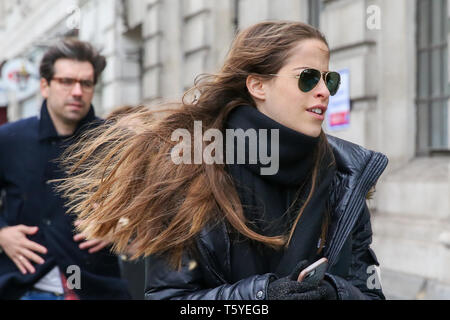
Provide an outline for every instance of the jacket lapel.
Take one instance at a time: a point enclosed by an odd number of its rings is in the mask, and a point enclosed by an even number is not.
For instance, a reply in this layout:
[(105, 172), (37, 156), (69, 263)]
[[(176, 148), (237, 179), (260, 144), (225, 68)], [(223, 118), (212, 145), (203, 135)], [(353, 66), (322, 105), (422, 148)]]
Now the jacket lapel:
[(330, 197), (332, 205), (332, 220), (327, 239), (329, 239), (328, 245), (325, 249), (324, 255), (328, 258), (330, 266), (334, 265), (337, 262), (339, 254), (346, 240), (363, 210), (366, 199), (366, 195), (372, 186), (374, 186), (384, 170), (387, 166), (388, 160), (386, 156), (380, 153), (368, 150), (362, 147), (328, 135), (328, 140), (333, 150), (335, 156), (337, 168), (337, 174), (330, 189)]

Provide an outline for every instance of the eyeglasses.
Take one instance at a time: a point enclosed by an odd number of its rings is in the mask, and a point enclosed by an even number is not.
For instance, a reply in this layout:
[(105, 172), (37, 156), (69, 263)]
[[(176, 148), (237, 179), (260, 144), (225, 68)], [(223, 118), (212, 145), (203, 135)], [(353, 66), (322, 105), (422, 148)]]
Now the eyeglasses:
[(63, 88), (67, 90), (71, 90), (76, 83), (79, 83), (82, 89), (87, 92), (92, 92), (94, 88), (95, 85), (93, 81), (89, 80), (80, 80), (72, 78), (62, 77), (54, 77), (50, 80), (56, 80)]
[[(316, 69), (310, 68), (305, 68), (299, 75), (293, 76), (288, 77), (298, 78), (298, 85), (299, 89), (303, 92), (308, 92), (315, 88), (319, 82), (322, 76), (331, 96), (334, 96), (337, 92), (339, 88), (340, 84), (340, 74), (334, 71), (322, 72)], [(269, 74), (272, 76), (282, 76), (284, 75), (273, 74)]]

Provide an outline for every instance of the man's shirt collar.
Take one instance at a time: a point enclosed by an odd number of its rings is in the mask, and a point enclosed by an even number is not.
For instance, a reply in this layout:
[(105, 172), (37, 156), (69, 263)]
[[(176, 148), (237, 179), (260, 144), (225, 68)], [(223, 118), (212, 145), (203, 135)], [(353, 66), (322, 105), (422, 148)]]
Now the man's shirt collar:
[[(53, 138), (58, 138), (60, 137), (57, 132), (52, 120), (48, 111), (47, 104), (47, 100), (45, 99), (42, 104), (40, 115), (39, 124), (39, 140), (43, 140)], [(75, 135), (79, 130), (79, 129), (85, 125), (85, 124), (95, 120), (95, 112), (93, 106), (91, 105), (88, 113), (77, 125), (77, 127), (74, 133)]]

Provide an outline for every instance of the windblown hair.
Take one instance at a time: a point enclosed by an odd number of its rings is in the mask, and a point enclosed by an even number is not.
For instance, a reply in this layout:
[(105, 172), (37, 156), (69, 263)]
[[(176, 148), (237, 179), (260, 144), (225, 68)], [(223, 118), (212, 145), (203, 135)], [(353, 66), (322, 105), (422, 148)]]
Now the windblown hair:
[(198, 77), (193, 88), (185, 93), (180, 103), (165, 106), (164, 113), (149, 110), (144, 108), (123, 117), (109, 119), (101, 127), (86, 133), (83, 138), (63, 155), (63, 163), (69, 175), (58, 188), (68, 200), (69, 211), (76, 214), (80, 222), (78, 229), (90, 238), (107, 238), (113, 240), (113, 250), (124, 253), (131, 243), (135, 254), (130, 258), (165, 253), (172, 264), (180, 266), (183, 253), (193, 247), (196, 236), (208, 224), (223, 221), (237, 232), (250, 239), (275, 248), (281, 248), (289, 244), (298, 220), (314, 193), (321, 161), (330, 148), (323, 131), (314, 154), (315, 164), (311, 175), (312, 187), (290, 230), (275, 237), (265, 236), (254, 231), (246, 218), (233, 181), (223, 164), (176, 164), (171, 161), (170, 151), (177, 143), (171, 140), (172, 132), (180, 127), (186, 129), (193, 134), (194, 120), (201, 121), (203, 131), (213, 128), (224, 132), (227, 115), (236, 107), (242, 104), (256, 106), (246, 87), (246, 80), (249, 75), (256, 75), (265, 79), (278, 72), (289, 57), (293, 48), (301, 41), (307, 39), (319, 39), (328, 45), (323, 35), (316, 29), (306, 24), (295, 22), (262, 22), (244, 30), (237, 35), (221, 70), (216, 74)]

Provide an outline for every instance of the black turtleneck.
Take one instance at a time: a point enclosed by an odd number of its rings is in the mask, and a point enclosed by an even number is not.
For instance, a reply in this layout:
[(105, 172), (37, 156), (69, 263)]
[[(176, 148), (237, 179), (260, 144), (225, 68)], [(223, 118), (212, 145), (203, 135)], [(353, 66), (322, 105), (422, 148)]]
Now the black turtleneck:
[[(228, 164), (227, 169), (233, 178), (247, 218), (253, 230), (265, 235), (278, 235), (288, 233), (294, 220), (297, 215), (309, 192), (315, 152), (320, 138), (308, 136), (284, 126), (266, 116), (251, 106), (241, 106), (236, 108), (230, 113), (227, 123), (227, 129), (242, 129), (246, 131), (250, 129), (267, 129), (267, 137), (271, 138), (271, 130), (277, 129), (279, 137), (279, 164), (278, 171), (272, 175), (261, 175), (261, 169), (271, 166), (261, 164), (258, 158), (257, 164), (248, 164), (249, 139), (246, 144), (246, 164)], [(328, 169), (324, 167), (320, 170), (319, 180), (312, 198), (302, 215), (296, 227), (294, 235), (288, 248), (277, 250), (256, 243), (236, 234), (232, 234), (231, 257), (231, 280), (236, 281), (255, 274), (261, 274), (272, 272), (282, 276), (288, 275), (298, 262), (306, 258), (312, 262), (318, 258), (317, 253), (323, 219), (328, 198), (329, 186), (334, 172), (333, 168)], [(268, 155), (273, 158), (277, 154), (271, 154), (271, 141), (267, 141)], [(264, 136), (257, 134), (258, 147)]]

